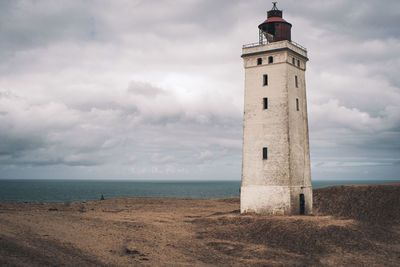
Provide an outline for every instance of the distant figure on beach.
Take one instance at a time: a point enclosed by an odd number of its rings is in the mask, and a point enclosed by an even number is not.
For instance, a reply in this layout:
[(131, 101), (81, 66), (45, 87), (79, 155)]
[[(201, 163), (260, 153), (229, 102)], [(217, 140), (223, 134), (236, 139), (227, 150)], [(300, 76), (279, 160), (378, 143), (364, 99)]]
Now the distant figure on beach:
[(103, 195), (102, 193), (101, 196), (100, 200), (105, 200), (104, 196)]

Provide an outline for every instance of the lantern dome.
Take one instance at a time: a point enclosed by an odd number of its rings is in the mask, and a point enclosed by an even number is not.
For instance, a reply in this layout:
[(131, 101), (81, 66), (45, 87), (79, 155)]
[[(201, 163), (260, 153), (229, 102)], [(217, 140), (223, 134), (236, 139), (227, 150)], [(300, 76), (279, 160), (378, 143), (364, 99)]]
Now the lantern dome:
[(270, 42), (274, 42), (278, 41), (287, 40), (291, 41), (291, 29), (292, 25), (282, 18), (283, 11), (277, 8), (276, 3), (278, 2), (273, 2), (273, 8), (267, 12), (267, 19), (262, 23), (258, 27), (269, 43)]

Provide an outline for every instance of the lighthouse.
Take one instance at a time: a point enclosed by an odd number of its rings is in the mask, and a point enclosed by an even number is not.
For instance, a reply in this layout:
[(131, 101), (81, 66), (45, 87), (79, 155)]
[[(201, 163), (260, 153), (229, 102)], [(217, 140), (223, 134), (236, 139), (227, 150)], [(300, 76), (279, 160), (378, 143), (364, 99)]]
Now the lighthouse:
[(309, 141), (307, 111), (305, 73), (307, 60), (307, 49), (291, 40), (291, 31), (292, 25), (282, 18), (283, 11), (277, 8), (275, 1), (273, 7), (267, 13), (267, 19), (259, 25), (259, 42), (244, 45), (242, 49), (242, 55), (245, 73), (243, 143), (242, 168), (242, 178), (240, 200), (241, 213), (252, 212), (271, 215), (304, 215), (312, 213), (312, 187), (311, 183)]

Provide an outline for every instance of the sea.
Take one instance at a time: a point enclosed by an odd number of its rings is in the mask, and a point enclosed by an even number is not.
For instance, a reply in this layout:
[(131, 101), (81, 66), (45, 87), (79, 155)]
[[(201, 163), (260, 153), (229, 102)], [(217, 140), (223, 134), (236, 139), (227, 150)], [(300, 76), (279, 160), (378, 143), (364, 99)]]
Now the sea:
[[(95, 200), (99, 200), (103, 194), (104, 199), (134, 197), (161, 198), (223, 198), (238, 197), (240, 194), (240, 181), (137, 181), (115, 180), (0, 180), (0, 201), (33, 202), (83, 202)], [(399, 180), (315, 180), (312, 182), (313, 188), (319, 188), (336, 185), (357, 184), (372, 184), (396, 182), (400, 182)]]

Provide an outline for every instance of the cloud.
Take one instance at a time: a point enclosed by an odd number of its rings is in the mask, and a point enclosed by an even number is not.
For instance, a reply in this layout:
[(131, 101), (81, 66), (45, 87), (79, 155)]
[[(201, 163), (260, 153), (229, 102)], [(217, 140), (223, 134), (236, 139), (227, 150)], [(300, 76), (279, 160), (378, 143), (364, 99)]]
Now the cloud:
[[(311, 23), (316, 24), (328, 34), (340, 35), (343, 37), (354, 37), (360, 40), (373, 39), (382, 39), (400, 35), (400, 30), (396, 25), (399, 23), (400, 5), (398, 1), (394, 0), (376, 1), (372, 0), (362, 1), (348, 1), (340, 0), (330, 1), (326, 0), (322, 1), (316, 0), (310, 1), (290, 1), (290, 9), (286, 8), (288, 14), (300, 17), (307, 18)], [(344, 41), (342, 39), (337, 41)]]
[[(244, 72), (240, 56), (242, 44), (257, 41), (257, 25), (264, 20), (269, 7), (262, 1), (119, 1), (107, 2), (99, 1), (41, 1), (1, 1), (0, 6), (0, 156), (0, 178), (103, 178), (240, 179)], [(400, 128), (400, 79), (397, 73), (400, 62), (399, 56), (398, 1), (362, 1), (349, 2), (337, 1), (287, 1), (278, 4), (287, 20), (293, 24), (293, 38), (308, 48), (310, 60), (307, 72), (307, 81), (312, 169), (314, 178), (342, 176), (376, 178), (379, 171), (389, 177), (398, 177), (399, 144)], [(375, 16), (382, 8), (386, 15)], [(373, 165), (378, 171), (371, 171)]]

